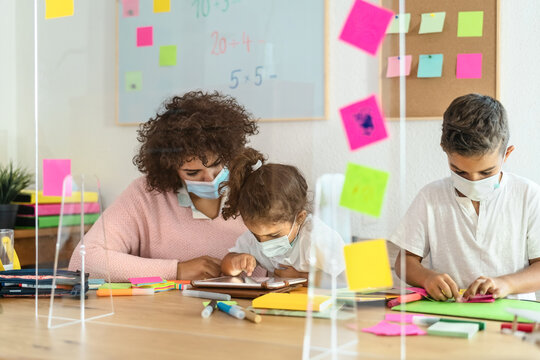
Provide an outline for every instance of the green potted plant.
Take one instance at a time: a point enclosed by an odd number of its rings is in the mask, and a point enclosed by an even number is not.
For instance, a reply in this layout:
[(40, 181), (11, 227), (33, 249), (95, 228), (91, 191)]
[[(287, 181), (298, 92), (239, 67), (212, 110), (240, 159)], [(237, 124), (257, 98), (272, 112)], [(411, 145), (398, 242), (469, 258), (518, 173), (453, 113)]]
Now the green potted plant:
[(5, 229), (13, 229), (15, 223), (18, 205), (11, 203), (20, 192), (22, 190), (33, 183), (33, 175), (26, 169), (19, 167), (14, 168), (13, 164), (11, 161), (8, 165), (2, 166), (0, 163), (0, 228)]

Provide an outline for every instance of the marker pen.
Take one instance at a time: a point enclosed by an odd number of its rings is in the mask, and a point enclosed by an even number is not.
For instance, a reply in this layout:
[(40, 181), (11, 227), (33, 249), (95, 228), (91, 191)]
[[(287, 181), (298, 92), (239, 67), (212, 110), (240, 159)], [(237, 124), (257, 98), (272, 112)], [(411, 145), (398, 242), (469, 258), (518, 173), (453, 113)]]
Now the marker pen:
[(212, 292), (203, 291), (191, 290), (182, 290), (182, 295), (184, 296), (201, 298), (212, 299), (223, 301), (229, 301), (231, 300), (231, 296), (229, 294), (225, 294)]
[(233, 306), (231, 306), (221, 302), (218, 302), (217, 305), (218, 309), (236, 318), (241, 320), (245, 318), (245, 312)]
[(212, 314), (217, 305), (217, 300), (214, 299), (203, 309), (201, 313), (201, 317), (206, 319), (207, 318)]
[(98, 297), (99, 296), (126, 296), (147, 295), (154, 295), (154, 289), (148, 288), (141, 288), (119, 289), (109, 289), (103, 288), (105, 289), (98, 289), (96, 293)]

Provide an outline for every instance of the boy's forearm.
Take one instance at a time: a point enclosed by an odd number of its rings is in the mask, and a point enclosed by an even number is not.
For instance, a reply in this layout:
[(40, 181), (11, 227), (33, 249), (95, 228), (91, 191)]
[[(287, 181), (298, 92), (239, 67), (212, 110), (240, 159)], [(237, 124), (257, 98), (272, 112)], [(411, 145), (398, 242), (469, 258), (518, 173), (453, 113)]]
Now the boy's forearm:
[(435, 273), (435, 272), (431, 270), (424, 267), (420, 262), (422, 259), (414, 254), (406, 253), (405, 258), (405, 269), (406, 273), (405, 280), (401, 273), (401, 251), (396, 260), (395, 265), (395, 269), (396, 273), (400, 279), (404, 281), (408, 284), (415, 286), (424, 287), (424, 283), (426, 278), (431, 275)]
[(530, 266), (525, 269), (513, 274), (506, 275), (499, 277), (501, 279), (507, 282), (510, 286), (510, 293), (514, 294), (535, 292), (540, 290), (540, 258), (531, 260)]

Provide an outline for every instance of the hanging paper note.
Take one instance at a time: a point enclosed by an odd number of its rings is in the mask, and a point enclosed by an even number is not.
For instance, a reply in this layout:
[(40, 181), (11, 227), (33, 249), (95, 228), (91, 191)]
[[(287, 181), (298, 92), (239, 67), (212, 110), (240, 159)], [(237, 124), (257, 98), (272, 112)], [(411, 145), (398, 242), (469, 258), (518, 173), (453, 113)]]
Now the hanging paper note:
[(139, 16), (139, 0), (122, 0), (122, 11), (123, 17), (134, 17)]
[(173, 66), (177, 64), (177, 47), (174, 45), (169, 45), (167, 46), (160, 46), (159, 59), (159, 65), (162, 66)]
[(170, 0), (154, 0), (153, 5), (153, 9), (154, 13), (166, 12), (170, 12)]
[(457, 57), (456, 78), (460, 79), (478, 79), (482, 78), (482, 53), (474, 53), (472, 54), (458, 54)]
[(410, 13), (406, 13), (402, 14), (396, 14), (394, 15), (391, 23), (390, 26), (387, 31), (387, 34), (406, 33), (410, 32), (409, 31), (411, 15)]
[(359, 165), (353, 163), (349, 163), (346, 170), (345, 179), (340, 199), (340, 205), (359, 212), (373, 216), (379, 217), (389, 176), (390, 175), (386, 172)]
[(138, 27), (137, 30), (137, 47), (152, 46), (153, 44), (153, 28), (152, 26), (149, 26), (145, 27)]
[(420, 78), (426, 78), (441, 77), (442, 75), (443, 58), (443, 54), (430, 54), (428, 55), (420, 55), (419, 58), (418, 72), (417, 77)]
[[(397, 77), (401, 75), (406, 76), (410, 75), (412, 59), (412, 55), (406, 55), (402, 58), (399, 56), (388, 57), (388, 65), (387, 70), (386, 77)], [(401, 65), (404, 61), (404, 72), (400, 74)]]
[(64, 180), (65, 182), (65, 196), (72, 196), (71, 168), (71, 159), (43, 159), (43, 196), (62, 196), (63, 192)]
[(349, 290), (354, 291), (369, 291), (379, 289), (391, 288), (393, 283), (391, 272), (386, 243), (384, 239), (362, 241), (344, 246), (344, 254), (346, 270), (346, 276)]
[(74, 12), (74, 0), (45, 0), (45, 19), (49, 19), (61, 17), (73, 16)]
[(446, 12), (434, 12), (432, 13), (425, 13), (421, 15), (421, 23), (419, 31), (419, 34), (434, 33), (438, 33), (443, 31), (444, 24)]
[(393, 12), (384, 8), (379, 7), (365, 1), (360, 0), (356, 0), (343, 28), (340, 36), (340, 40), (344, 41), (365, 51), (374, 56), (377, 52), (380, 45), (385, 35), (386, 31), (393, 16)]
[(468, 12), (459, 12), (458, 17), (458, 30), (457, 37), (482, 37), (483, 31), (483, 19), (484, 11), (470, 11)]
[(137, 91), (141, 91), (142, 89), (142, 72), (138, 71), (134, 71), (136, 72), (126, 72), (125, 75), (125, 90), (128, 92)]

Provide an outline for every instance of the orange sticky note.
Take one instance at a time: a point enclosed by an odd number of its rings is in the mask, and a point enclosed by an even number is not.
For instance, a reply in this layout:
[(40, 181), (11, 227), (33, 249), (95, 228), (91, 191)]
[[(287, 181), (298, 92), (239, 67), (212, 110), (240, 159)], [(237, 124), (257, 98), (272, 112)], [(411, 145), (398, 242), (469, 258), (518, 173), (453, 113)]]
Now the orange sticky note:
[(48, 19), (56, 18), (60, 17), (73, 16), (74, 12), (74, 0), (46, 0), (45, 3), (46, 8), (45, 13), (45, 18)]
[(344, 254), (348, 286), (351, 291), (361, 291), (390, 288), (392, 287), (393, 283), (385, 239), (377, 239), (375, 240), (362, 241), (344, 246)]
[(154, 13), (166, 12), (170, 12), (170, 0), (154, 0), (153, 5), (153, 9)]

